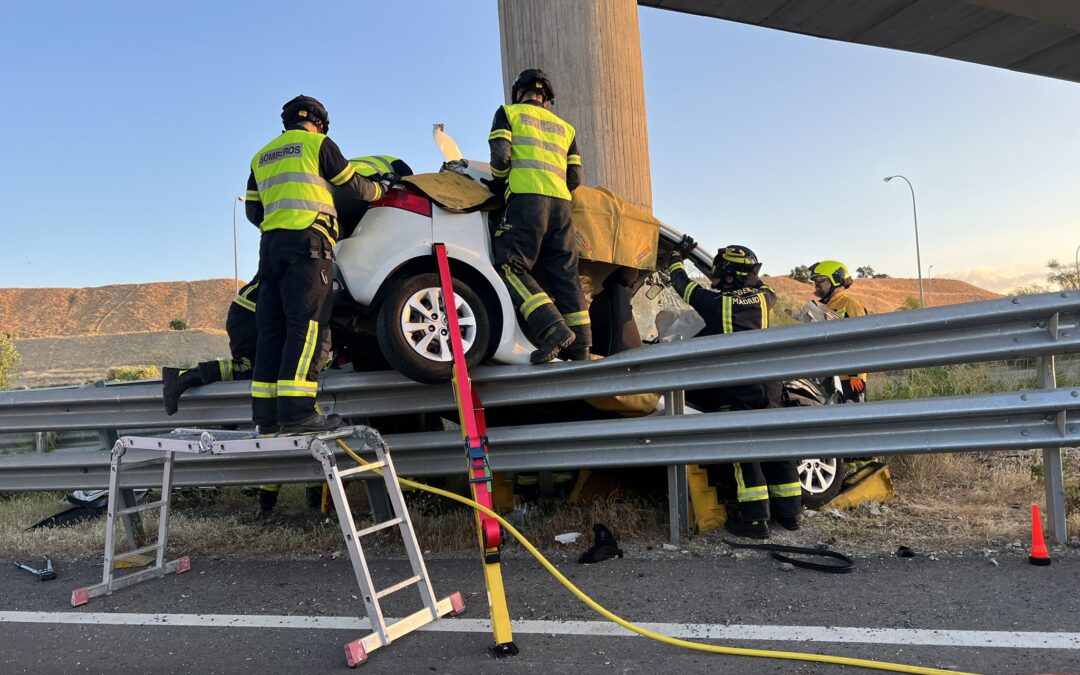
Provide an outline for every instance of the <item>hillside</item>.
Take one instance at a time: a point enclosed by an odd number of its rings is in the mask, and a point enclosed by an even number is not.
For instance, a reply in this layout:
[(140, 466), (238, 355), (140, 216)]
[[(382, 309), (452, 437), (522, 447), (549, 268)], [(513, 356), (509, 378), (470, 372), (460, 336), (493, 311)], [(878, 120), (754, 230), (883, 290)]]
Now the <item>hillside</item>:
[(171, 319), (184, 319), (190, 329), (223, 330), (227, 308), (234, 291), (234, 281), (230, 279), (214, 279), (192, 282), (167, 282), (108, 286), (92, 288), (64, 288), (0, 289), (0, 333), (9, 333), (19, 338), (58, 337), (81, 335), (168, 331)]
[[(848, 293), (860, 301), (872, 312), (877, 314), (895, 311), (909, 298), (919, 299), (918, 281), (914, 279), (857, 279)], [(927, 307), (940, 306), (1000, 298), (999, 294), (976, 287), (966, 282), (947, 279), (924, 279), (924, 293)], [(799, 306), (812, 298), (812, 286), (808, 283), (800, 283), (788, 277), (765, 277), (765, 281), (776, 290), (782, 299)]]
[[(225, 316), (235, 288), (232, 279), (215, 279), (193, 282), (169, 282), (89, 288), (0, 289), (0, 333), (12, 333), (23, 363), (10, 384), (14, 387), (75, 384), (102, 379), (109, 367), (127, 365), (187, 365), (228, 355), (228, 342), (223, 330)], [(918, 298), (918, 281), (910, 279), (858, 279), (850, 292), (876, 314), (894, 311), (909, 298)], [(960, 281), (937, 279), (924, 282), (928, 307), (990, 299), (1001, 296)], [(811, 286), (785, 277), (765, 278), (788, 306), (799, 307), (811, 297)], [(167, 329), (170, 319), (183, 318), (192, 330), (176, 331)]]

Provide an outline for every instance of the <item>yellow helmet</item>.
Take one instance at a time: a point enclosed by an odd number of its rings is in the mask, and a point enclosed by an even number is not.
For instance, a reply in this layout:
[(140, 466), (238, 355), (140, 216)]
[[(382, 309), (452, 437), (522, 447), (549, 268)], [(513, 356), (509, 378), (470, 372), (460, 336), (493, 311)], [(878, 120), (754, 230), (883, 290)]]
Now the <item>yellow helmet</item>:
[(850, 273), (844, 264), (838, 261), (829, 260), (814, 263), (810, 268), (810, 274), (811, 278), (818, 276), (828, 278), (833, 287), (844, 286), (846, 281), (851, 279)]

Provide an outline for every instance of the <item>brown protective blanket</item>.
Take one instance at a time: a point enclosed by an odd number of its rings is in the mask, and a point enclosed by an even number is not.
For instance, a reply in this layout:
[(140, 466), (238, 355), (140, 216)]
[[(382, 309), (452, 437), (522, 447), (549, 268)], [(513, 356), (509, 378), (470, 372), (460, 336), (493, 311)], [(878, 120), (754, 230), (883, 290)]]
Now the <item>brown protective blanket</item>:
[(655, 269), (658, 246), (660, 222), (647, 212), (629, 203), (606, 188), (594, 188), (582, 186), (573, 192), (573, 223), (576, 233), (579, 254), (581, 258), (651, 271)]
[(452, 171), (444, 171), (437, 173), (419, 174), (401, 178), (401, 181), (412, 185), (445, 209), (458, 212), (467, 212), (481, 209), (490, 210), (499, 206), (499, 200), (483, 185), (467, 177)]

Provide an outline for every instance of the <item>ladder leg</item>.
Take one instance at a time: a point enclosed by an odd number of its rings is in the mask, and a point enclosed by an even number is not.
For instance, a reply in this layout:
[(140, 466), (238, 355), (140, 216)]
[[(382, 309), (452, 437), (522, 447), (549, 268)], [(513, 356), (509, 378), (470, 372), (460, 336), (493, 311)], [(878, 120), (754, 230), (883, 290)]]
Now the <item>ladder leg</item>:
[(112, 453), (105, 538), (104, 565), (102, 582), (110, 593), (112, 589), (113, 561), (115, 553), (115, 537), (119, 506), (119, 487), (122, 459), (126, 449), (117, 441), (113, 448)]
[(383, 475), (387, 493), (396, 517), (401, 519), (399, 527), (403, 542), (409, 558), (413, 575), (420, 577), (418, 588), (424, 605), (431, 613), (431, 620), (439, 619), (438, 604), (415, 534), (410, 517), (390, 455), (386, 448), (385, 442), (381, 442), (376, 445), (377, 459), (384, 462)]
[(336, 461), (332, 453), (322, 442), (317, 440), (312, 445), (312, 451), (321, 462), (338, 517), (357, 581), (361, 589), (363, 599), (371, 625), (380, 642), (381, 647), (389, 644), (385, 622), (366, 560), (362, 548), (341, 479), (337, 472)]
[(165, 459), (161, 492), (161, 505), (159, 513), (158, 542), (159, 547), (157, 552), (156, 567), (164, 569), (165, 555), (167, 541), (171, 502), (172, 473), (175, 453), (170, 451), (165, 453)]

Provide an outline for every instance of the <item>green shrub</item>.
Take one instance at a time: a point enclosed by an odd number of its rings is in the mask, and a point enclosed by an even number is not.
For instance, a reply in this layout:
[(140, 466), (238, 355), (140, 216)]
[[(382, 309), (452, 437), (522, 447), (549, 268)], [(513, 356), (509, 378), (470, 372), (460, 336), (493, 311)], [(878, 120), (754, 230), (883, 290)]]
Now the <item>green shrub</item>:
[(157, 366), (121, 366), (110, 368), (107, 373), (106, 379), (110, 381), (134, 381), (158, 379), (161, 377), (161, 373)]
[(6, 389), (9, 383), (11, 377), (20, 362), (21, 358), (17, 351), (10, 334), (4, 334), (0, 336), (0, 390)]
[(179, 318), (174, 318), (169, 323), (169, 328), (172, 330), (183, 331), (189, 328), (188, 324), (185, 319)]

